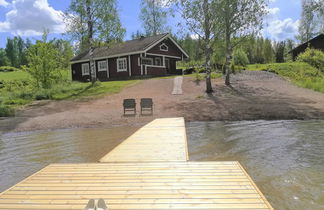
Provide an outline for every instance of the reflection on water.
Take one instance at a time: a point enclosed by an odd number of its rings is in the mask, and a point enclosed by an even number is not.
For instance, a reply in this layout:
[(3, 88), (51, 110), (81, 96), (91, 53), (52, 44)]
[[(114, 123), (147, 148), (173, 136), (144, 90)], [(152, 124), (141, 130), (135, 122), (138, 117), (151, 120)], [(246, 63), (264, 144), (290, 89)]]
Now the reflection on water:
[(275, 209), (324, 209), (324, 121), (242, 121), (240, 122), (194, 122), (186, 124), (188, 139), (190, 160), (196, 161), (203, 160), (207, 161), (212, 160), (238, 160), (246, 168), (248, 172)]
[(51, 131), (15, 133), (0, 134), (0, 192), (4, 190), (51, 163), (68, 163), (91, 162), (96, 162), (117, 145), (138, 129), (136, 128), (132, 128), (118, 127), (120, 128), (102, 129), (71, 129)]

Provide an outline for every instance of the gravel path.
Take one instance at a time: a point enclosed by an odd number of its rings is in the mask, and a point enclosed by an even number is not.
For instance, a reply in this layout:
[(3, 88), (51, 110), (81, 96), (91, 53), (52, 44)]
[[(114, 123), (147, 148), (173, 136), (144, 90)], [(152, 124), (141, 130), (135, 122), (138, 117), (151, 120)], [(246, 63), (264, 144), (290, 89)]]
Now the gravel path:
[(174, 81), (172, 94), (175, 95), (179, 95), (183, 94), (182, 87), (183, 80), (183, 76), (178, 76), (174, 78)]
[[(240, 74), (232, 75), (231, 80), (232, 84), (231, 87), (225, 86), (223, 79), (219, 79), (213, 80), (213, 94), (205, 94), (205, 81), (196, 82), (192, 77), (183, 77), (182, 87), (183, 95), (172, 95), (173, 85), (175, 80), (173, 78), (165, 79), (154, 79), (144, 80), (138, 84), (127, 88), (117, 94), (106, 96), (96, 100), (76, 100), (42, 102), (29, 106), (22, 111), (18, 113), (18, 117), (0, 120), (0, 130), (5, 132), (10, 130), (21, 131), (83, 127), (105, 127), (142, 125), (156, 118), (167, 117), (185, 117), (186, 121), (231, 120), (283, 120), (306, 119), (324, 119), (324, 94), (297, 87), (276, 75), (268, 72), (258, 72), (244, 71)], [(124, 117), (122, 110), (122, 101), (126, 98), (135, 98), (138, 103), (140, 98), (148, 98), (153, 98), (154, 104), (154, 112), (153, 116), (141, 116), (138, 114), (134, 117)]]

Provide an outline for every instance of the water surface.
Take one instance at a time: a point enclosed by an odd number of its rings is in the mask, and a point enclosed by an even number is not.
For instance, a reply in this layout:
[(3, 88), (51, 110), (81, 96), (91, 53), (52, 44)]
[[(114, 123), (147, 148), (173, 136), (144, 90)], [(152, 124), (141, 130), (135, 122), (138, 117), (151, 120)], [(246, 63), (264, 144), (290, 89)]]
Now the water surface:
[(50, 131), (12, 133), (0, 134), (0, 192), (13, 185), (51, 163), (79, 163), (96, 162), (107, 153), (125, 139), (137, 130), (139, 128), (125, 127), (117, 127), (119, 128), (99, 129), (90, 128), (88, 129), (70, 129)]
[[(244, 167), (273, 206), (277, 209), (324, 209), (324, 121), (242, 121), (238, 122), (192, 122), (186, 124), (188, 140), (190, 161), (207, 161), (238, 160)], [(51, 131), (15, 133), (0, 134), (0, 192), (51, 163), (65, 163), (96, 162), (103, 156), (138, 129), (120, 127), (108, 129), (71, 129)]]
[(190, 160), (197, 161), (208, 161), (212, 160), (219, 161), (223, 160), (228, 161), (238, 160), (248, 172), (261, 190), (275, 209), (324, 209), (324, 121), (241, 121), (239, 122), (197, 122), (187, 123), (187, 130)]

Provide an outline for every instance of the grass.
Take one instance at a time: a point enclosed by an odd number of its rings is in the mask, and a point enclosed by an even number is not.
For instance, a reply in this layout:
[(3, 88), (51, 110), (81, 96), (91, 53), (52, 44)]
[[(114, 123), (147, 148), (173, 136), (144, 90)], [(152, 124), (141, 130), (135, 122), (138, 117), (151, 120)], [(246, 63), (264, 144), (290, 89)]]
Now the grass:
[(30, 79), (30, 77), (28, 73), (24, 71), (20, 70), (19, 71), (7, 72), (1, 72), (0, 70), (0, 81), (4, 81), (21, 80), (26, 80)]
[(122, 89), (131, 85), (137, 84), (140, 80), (127, 80), (123, 81), (119, 81), (101, 82), (97, 82), (93, 85), (89, 83), (72, 82), (69, 86), (65, 87), (59, 86), (53, 88), (53, 92), (51, 100), (52, 99), (56, 100), (69, 99), (76, 99), (84, 97), (96, 97), (104, 95), (112, 94), (120, 92)]
[(296, 62), (291, 62), (289, 63), (282, 63), (262, 64), (258, 64), (248, 65), (247, 69), (250, 70), (254, 71), (259, 70), (267, 71), (275, 73), (289, 80), (298, 86), (305, 88), (312, 89), (312, 90), (324, 93), (324, 73), (319, 72), (316, 68), (313, 67), (306, 63)]
[(76, 99), (93, 97), (97, 97), (120, 92), (125, 87), (138, 83), (141, 80), (109, 81), (111, 82), (96, 82), (95, 84), (70, 81), (71, 76), (69, 71), (62, 71), (61, 73), (63, 77), (62, 82), (53, 86), (49, 89), (37, 89), (33, 88), (31, 79), (28, 73), (20, 70), (21, 71), (7, 72), (0, 72), (0, 117), (10, 116), (14, 115), (14, 110), (19, 107), (30, 103), (36, 100), (53, 100)]

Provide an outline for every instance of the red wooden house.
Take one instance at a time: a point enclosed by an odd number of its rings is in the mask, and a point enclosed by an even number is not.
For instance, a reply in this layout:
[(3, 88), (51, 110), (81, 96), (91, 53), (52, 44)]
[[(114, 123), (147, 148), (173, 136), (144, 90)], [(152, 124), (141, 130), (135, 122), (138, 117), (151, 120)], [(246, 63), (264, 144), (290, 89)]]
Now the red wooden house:
[[(101, 81), (113, 79), (121, 79), (130, 77), (153, 76), (172, 74), (176, 72), (176, 62), (186, 59), (190, 56), (183, 50), (169, 34), (161, 34), (155, 36), (145, 37), (120, 43), (112, 47), (99, 47), (94, 49), (93, 56), (95, 63), (95, 77)], [(76, 56), (71, 60), (72, 78), (73, 80), (82, 81), (90, 81), (90, 61), (89, 50)]]

